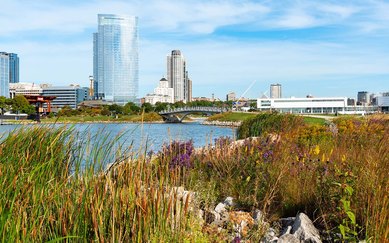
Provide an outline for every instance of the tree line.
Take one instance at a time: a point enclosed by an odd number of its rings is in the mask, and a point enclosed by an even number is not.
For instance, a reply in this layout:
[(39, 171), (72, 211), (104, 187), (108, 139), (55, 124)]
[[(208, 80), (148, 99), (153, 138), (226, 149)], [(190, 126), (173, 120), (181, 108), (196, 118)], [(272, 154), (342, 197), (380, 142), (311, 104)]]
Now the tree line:
[[(60, 109), (56, 115), (61, 116), (69, 116), (88, 115), (92, 116), (101, 115), (105, 116), (126, 115), (137, 115), (142, 113), (159, 112), (170, 108), (171, 109), (186, 107), (194, 107), (198, 106), (205, 107), (232, 108), (233, 102), (231, 101), (194, 101), (186, 103), (181, 101), (173, 103), (168, 103), (158, 102), (154, 105), (148, 103), (144, 103), (140, 106), (139, 106), (133, 102), (128, 102), (123, 106), (115, 104), (109, 105), (103, 105), (99, 107), (86, 107), (82, 106), (76, 109), (66, 106)], [(13, 98), (7, 98), (3, 96), (0, 96), (0, 107), (2, 116), (6, 111), (10, 111), (13, 113), (24, 113), (30, 115), (36, 112), (34, 105), (30, 105), (27, 99), (22, 95), (18, 95)], [(48, 116), (56, 116), (53, 113)]]
[(24, 113), (29, 115), (34, 113), (37, 111), (36, 110), (34, 106), (29, 104), (28, 100), (22, 95), (18, 95), (13, 98), (7, 98), (3, 96), (0, 96), (0, 105), (1, 115), (5, 115), (3, 114), (8, 111), (12, 111), (14, 113)]
[[(184, 107), (194, 107), (198, 106), (213, 107), (231, 107), (232, 102), (227, 102), (217, 101), (213, 102), (209, 101), (196, 101), (185, 103), (181, 101), (180, 102), (170, 103), (157, 102), (155, 105), (148, 103), (144, 103), (140, 106), (139, 106), (133, 102), (128, 102), (123, 106), (115, 104), (107, 105), (103, 105), (99, 107), (88, 107), (82, 106), (76, 109), (72, 109), (71, 107), (67, 106), (63, 107), (57, 114), (59, 116), (70, 116), (87, 115), (92, 116), (101, 115), (105, 116), (128, 115), (138, 115), (143, 112), (147, 113), (154, 112), (159, 112), (168, 109), (172, 109)], [(49, 115), (54, 117), (54, 114)]]

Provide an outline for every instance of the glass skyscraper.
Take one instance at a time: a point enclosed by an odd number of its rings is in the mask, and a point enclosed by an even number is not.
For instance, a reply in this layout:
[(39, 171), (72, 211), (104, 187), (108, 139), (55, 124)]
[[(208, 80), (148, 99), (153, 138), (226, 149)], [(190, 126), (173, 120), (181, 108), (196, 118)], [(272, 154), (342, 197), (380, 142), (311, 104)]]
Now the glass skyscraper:
[(19, 83), (19, 58), (17, 54), (13, 53), (9, 53), (9, 68), (10, 72), (9, 81), (11, 83)]
[(9, 98), (9, 57), (8, 53), (0, 52), (0, 96), (3, 96)]
[(98, 32), (93, 35), (94, 51), (94, 76), (95, 82), (94, 84), (95, 96), (100, 99), (119, 104), (124, 104), (137, 98), (138, 92), (139, 73), (138, 69), (138, 18), (133, 16), (106, 14), (98, 14)]

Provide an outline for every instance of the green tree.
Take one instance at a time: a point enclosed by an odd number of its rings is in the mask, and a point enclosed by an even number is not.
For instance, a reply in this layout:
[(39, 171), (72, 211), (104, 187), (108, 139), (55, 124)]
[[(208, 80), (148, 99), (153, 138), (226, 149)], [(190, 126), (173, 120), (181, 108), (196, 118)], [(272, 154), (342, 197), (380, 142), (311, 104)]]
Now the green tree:
[(109, 106), (108, 109), (111, 113), (116, 114), (123, 114), (123, 110), (124, 110), (123, 106), (117, 105), (118, 104), (113, 104)]
[(181, 108), (186, 106), (186, 104), (182, 101), (179, 101), (175, 102), (173, 105), (172, 103), (172, 108)]
[(58, 111), (58, 116), (65, 116), (69, 117), (73, 115), (72, 112), (72, 108), (69, 106), (65, 106), (61, 108), (62, 109)]
[(8, 110), (10, 106), (10, 103), (13, 103), (9, 101), (10, 100), (3, 96), (0, 96), (0, 105), (1, 115), (3, 115), (5, 110)]
[(16, 113), (20, 112), (25, 113), (29, 115), (30, 114), (35, 113), (35, 108), (34, 106), (29, 104), (28, 100), (22, 95), (17, 95), (13, 100), (11, 107), (12, 107), (13, 112), (17, 112)]
[(131, 114), (135, 114), (140, 112), (140, 107), (136, 105), (136, 104), (132, 102), (128, 102), (123, 108), (123, 114), (127, 115)]
[(152, 112), (154, 109), (152, 105), (150, 103), (146, 102), (147, 103), (143, 103), (141, 107), (142, 110), (146, 113)]
[(156, 102), (154, 110), (156, 112), (160, 112), (167, 109), (169, 106), (169, 104), (167, 103), (160, 102)]

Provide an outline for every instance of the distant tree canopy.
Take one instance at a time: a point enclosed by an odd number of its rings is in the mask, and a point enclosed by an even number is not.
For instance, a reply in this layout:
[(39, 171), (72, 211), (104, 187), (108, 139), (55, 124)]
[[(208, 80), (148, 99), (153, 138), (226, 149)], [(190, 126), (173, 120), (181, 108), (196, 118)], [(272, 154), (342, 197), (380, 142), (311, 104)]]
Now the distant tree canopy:
[[(138, 115), (143, 112), (148, 113), (153, 112), (157, 112), (157, 113), (170, 108), (172, 109), (186, 107), (195, 107), (199, 106), (206, 107), (226, 107), (228, 108), (232, 106), (232, 101), (194, 101), (185, 103), (181, 101), (173, 103), (158, 102), (154, 105), (146, 102), (139, 106), (133, 102), (127, 102), (124, 106), (116, 104), (107, 105), (103, 105), (99, 107), (81, 107), (75, 110), (70, 107), (66, 106), (61, 109), (58, 113), (59, 116), (70, 116), (85, 115), (92, 116), (101, 115), (105, 116), (128, 115)], [(5, 101), (0, 100), (0, 110), (2, 106), (6, 107)]]
[(31, 114), (35, 112), (35, 108), (34, 106), (29, 104), (28, 100), (22, 95), (18, 95), (13, 98), (14, 99), (7, 98), (3, 96), (0, 96), (0, 106), (1, 112), (3, 115), (5, 111), (10, 111), (10, 110), (15, 113), (22, 113)]

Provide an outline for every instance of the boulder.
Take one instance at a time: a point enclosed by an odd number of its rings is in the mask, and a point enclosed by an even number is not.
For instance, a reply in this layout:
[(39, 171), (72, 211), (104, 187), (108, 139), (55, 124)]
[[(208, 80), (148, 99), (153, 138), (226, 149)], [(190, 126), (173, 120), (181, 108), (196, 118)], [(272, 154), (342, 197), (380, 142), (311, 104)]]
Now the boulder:
[(261, 223), (265, 222), (264, 214), (259, 210), (257, 208), (254, 212), (253, 217), (255, 223), (258, 224), (263, 224)]
[(214, 210), (215, 212), (220, 214), (221, 213), (227, 211), (226, 206), (224, 203), (219, 203), (215, 208)]
[(287, 230), (290, 225), (290, 227), (294, 224), (295, 218), (296, 217), (290, 217), (286, 218), (282, 218), (278, 221), (280, 222), (282, 231), (281, 230), (281, 235), (288, 233)]
[(276, 242), (280, 239), (277, 236), (277, 232), (274, 228), (270, 227), (266, 232), (262, 239), (261, 238), (260, 243), (271, 243)]
[(233, 202), (233, 198), (231, 197), (227, 197), (224, 201), (224, 204), (227, 206), (232, 207), (236, 204)]
[(296, 217), (296, 218), (292, 226), (290, 233), (302, 242), (313, 243), (320, 243), (323, 241), (321, 241), (319, 232), (315, 227), (309, 217), (303, 213), (299, 213)]

